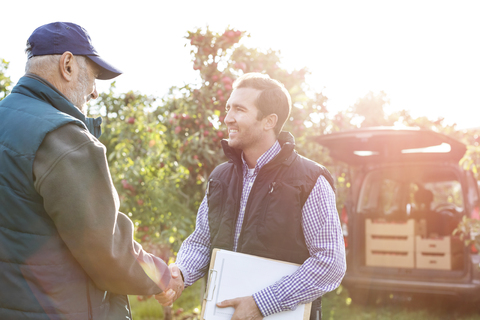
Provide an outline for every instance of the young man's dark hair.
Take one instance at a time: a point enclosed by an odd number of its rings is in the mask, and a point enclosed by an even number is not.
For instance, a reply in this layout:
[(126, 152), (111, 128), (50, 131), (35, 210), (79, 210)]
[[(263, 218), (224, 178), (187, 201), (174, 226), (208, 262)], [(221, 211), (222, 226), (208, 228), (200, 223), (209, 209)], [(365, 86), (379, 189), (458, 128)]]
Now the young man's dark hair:
[(244, 88), (251, 88), (261, 91), (261, 92), (255, 102), (255, 104), (258, 109), (257, 119), (259, 120), (263, 119), (266, 115), (275, 114), (278, 116), (278, 120), (274, 130), (276, 135), (278, 136), (290, 114), (291, 110), (291, 98), (289, 93), (284, 86), (284, 85), (276, 80), (272, 79), (267, 75), (259, 73), (247, 73), (238, 78), (233, 85), (233, 89)]

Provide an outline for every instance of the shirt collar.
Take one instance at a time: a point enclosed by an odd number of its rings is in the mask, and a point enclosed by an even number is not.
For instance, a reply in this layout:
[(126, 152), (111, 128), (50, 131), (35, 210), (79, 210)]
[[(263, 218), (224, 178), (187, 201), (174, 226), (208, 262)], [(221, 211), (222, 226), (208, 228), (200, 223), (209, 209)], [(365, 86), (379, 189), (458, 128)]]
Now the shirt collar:
[[(267, 151), (258, 158), (257, 163), (254, 169), (254, 176), (257, 175), (261, 168), (270, 161), (280, 152), (281, 148), (280, 143), (279, 145), (278, 139)], [(243, 171), (244, 175), (248, 175), (248, 165), (245, 160), (244, 156), (242, 151), (241, 157), (243, 164)]]

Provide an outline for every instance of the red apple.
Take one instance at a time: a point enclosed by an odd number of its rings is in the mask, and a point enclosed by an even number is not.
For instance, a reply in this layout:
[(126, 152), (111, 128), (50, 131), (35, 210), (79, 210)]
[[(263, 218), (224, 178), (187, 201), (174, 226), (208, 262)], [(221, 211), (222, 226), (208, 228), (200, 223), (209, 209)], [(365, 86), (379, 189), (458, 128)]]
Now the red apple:
[(233, 82), (234, 81), (230, 78), (231, 77), (225, 76), (222, 78), (222, 82), (225, 84), (232, 84)]
[(182, 308), (180, 308), (175, 311), (175, 315), (177, 316), (184, 312), (184, 309)]
[(130, 117), (127, 119), (127, 123), (132, 124), (136, 123), (135, 122), (135, 118), (134, 117)]
[(234, 64), (235, 68), (240, 69), (245, 72), (246, 68), (246, 63), (244, 62), (238, 62)]

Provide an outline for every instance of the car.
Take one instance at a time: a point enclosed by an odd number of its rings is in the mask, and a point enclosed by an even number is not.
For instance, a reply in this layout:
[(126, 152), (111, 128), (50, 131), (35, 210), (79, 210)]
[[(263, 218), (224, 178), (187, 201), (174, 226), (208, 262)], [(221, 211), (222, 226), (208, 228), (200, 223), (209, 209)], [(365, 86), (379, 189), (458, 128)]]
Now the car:
[(322, 135), (314, 138), (316, 142), (327, 148), (332, 159), (346, 163), (350, 169), (350, 185), (340, 218), (344, 232), (347, 256), (347, 271), (342, 283), (348, 290), (353, 302), (364, 303), (373, 297), (402, 297), (409, 300), (417, 294), (447, 296), (465, 300), (476, 300), (480, 298), (480, 257), (475, 247), (467, 247), (453, 232), (463, 216), (479, 219), (479, 201), (478, 184), (472, 172), (461, 167), (458, 162), (466, 153), (466, 146), (458, 140), (437, 132), (420, 128), (370, 127)]

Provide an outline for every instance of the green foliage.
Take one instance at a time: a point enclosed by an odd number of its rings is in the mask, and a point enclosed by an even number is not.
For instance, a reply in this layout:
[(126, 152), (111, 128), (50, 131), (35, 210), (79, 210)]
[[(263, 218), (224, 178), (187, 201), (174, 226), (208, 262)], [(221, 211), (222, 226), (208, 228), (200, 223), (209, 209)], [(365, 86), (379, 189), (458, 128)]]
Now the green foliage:
[[(201, 303), (204, 291), (204, 281), (197, 281), (195, 284), (185, 290), (179, 299), (175, 302), (171, 308), (173, 320), (198, 320), (201, 307)], [(162, 310), (161, 306), (153, 297), (137, 296), (130, 296), (130, 302), (132, 310), (132, 315), (135, 320), (156, 320), (163, 319), (164, 315), (164, 311)]]
[(459, 236), (462, 241), (464, 241), (465, 245), (468, 246), (473, 245), (478, 250), (480, 250), (480, 220), (476, 219), (468, 218), (467, 216), (463, 216), (462, 220), (452, 234)]
[(10, 63), (1, 58), (0, 63), (0, 100), (1, 100), (7, 96), (10, 92), (10, 87), (12, 86), (12, 82), (10, 78), (10, 77), (5, 74), (8, 68), (9, 64)]
[(175, 161), (176, 148), (167, 148), (166, 142), (164, 138), (166, 127), (162, 122), (151, 110), (155, 105), (155, 99), (147, 96), (132, 92), (118, 95), (113, 93), (114, 83), (108, 93), (101, 93), (98, 102), (90, 111), (97, 114), (102, 113), (105, 126), (101, 141), (107, 148), (107, 157), (113, 181), (118, 192), (121, 202), (120, 210), (128, 215), (134, 222), (137, 230), (136, 236), (146, 249), (168, 262), (178, 248), (182, 240), (191, 232), (194, 221), (194, 216), (190, 214), (185, 215), (190, 209), (190, 197), (177, 191), (182, 182), (188, 175), (188, 170)]
[(241, 38), (247, 35), (243, 31), (228, 29), (222, 33), (216, 33), (207, 28), (189, 32), (186, 39), (190, 39), (193, 68), (198, 71), (201, 79), (199, 83), (178, 88), (172, 88), (155, 113), (161, 118), (169, 120), (163, 122), (167, 128), (164, 138), (169, 148), (178, 148), (176, 161), (188, 169), (189, 177), (180, 188), (185, 194), (189, 194), (198, 204), (203, 198), (206, 179), (212, 170), (219, 164), (226, 161), (220, 143), (227, 135), (224, 124), (226, 102), (230, 95), (234, 80), (244, 73), (251, 72), (265, 73), (284, 84), (291, 95), (293, 107), (291, 115), (283, 129), (291, 132), (296, 139), (297, 150), (301, 154), (320, 163), (332, 166), (331, 160), (318, 144), (312, 141), (310, 137), (328, 132), (331, 128), (331, 124), (327, 117), (326, 98), (322, 93), (310, 91), (305, 81), (305, 76), (308, 72), (306, 68), (298, 70), (288, 71), (280, 67), (280, 58), (278, 52), (271, 50), (264, 52), (240, 45)]

